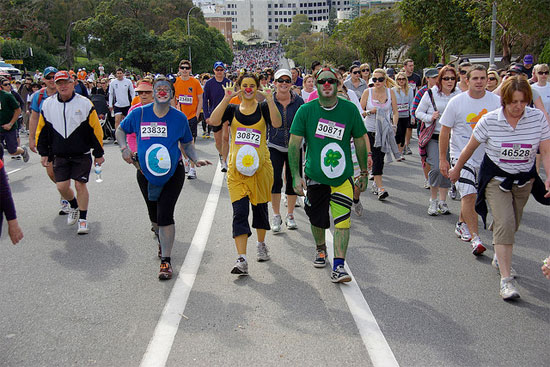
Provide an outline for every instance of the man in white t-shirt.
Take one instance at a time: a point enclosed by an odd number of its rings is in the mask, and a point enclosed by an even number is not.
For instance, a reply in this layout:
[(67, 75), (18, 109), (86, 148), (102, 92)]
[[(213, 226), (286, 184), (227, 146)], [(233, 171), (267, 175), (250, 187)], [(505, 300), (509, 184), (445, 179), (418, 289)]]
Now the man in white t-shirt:
[[(449, 134), (450, 136), (450, 155), (453, 166), (470, 139), (473, 130), (479, 120), (483, 115), (500, 107), (500, 97), (486, 90), (487, 80), (487, 69), (482, 65), (473, 65), (465, 76), (468, 90), (451, 99), (447, 105), (440, 119), (441, 127), (439, 139), (440, 172), (448, 178), (449, 163), (447, 159), (447, 153), (449, 146)], [(486, 250), (478, 234), (478, 217), (475, 211), (475, 202), (477, 194), (478, 177), (479, 169), (485, 153), (485, 147), (482, 143), (476, 150), (461, 170), (460, 177), (456, 184), (461, 197), (461, 209), (459, 220), (456, 225), (455, 232), (463, 241), (471, 241), (472, 253), (477, 256), (482, 254)]]
[(114, 111), (115, 121), (115, 130), (119, 126), (124, 117), (126, 117), (131, 106), (131, 102), (135, 95), (135, 91), (132, 82), (124, 76), (124, 71), (121, 67), (116, 70), (116, 79), (112, 80), (109, 86), (109, 107), (110, 111)]

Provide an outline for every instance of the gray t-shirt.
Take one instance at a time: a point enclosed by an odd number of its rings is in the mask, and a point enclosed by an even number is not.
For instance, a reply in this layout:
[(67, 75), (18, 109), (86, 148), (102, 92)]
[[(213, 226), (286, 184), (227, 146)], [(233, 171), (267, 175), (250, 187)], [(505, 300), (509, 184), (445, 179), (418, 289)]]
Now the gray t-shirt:
[(350, 90), (354, 91), (360, 101), (362, 95), (364, 91), (367, 87), (367, 83), (361, 78), (359, 78), (359, 86), (357, 87), (354, 86), (351, 78), (350, 78), (343, 82), (345, 87), (349, 90)]

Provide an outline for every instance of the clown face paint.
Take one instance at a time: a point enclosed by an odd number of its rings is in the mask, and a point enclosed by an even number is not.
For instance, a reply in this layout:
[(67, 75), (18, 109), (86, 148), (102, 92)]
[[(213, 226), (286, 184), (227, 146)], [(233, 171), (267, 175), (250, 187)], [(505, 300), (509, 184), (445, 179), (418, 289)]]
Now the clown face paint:
[(242, 93), (242, 98), (247, 100), (254, 99), (256, 96), (257, 88), (256, 81), (252, 78), (247, 78), (249, 77), (242, 79), (241, 85), (240, 87), (243, 92)]
[[(319, 101), (322, 106), (331, 107), (337, 102), (338, 82), (337, 76), (333, 72), (326, 70), (328, 71), (322, 71), (318, 76), (316, 80), (316, 84), (319, 97)], [(319, 83), (319, 81), (323, 81), (323, 83)]]
[(173, 97), (171, 84), (167, 81), (159, 81), (155, 83), (154, 88), (154, 97), (155, 103), (163, 105), (170, 103)]

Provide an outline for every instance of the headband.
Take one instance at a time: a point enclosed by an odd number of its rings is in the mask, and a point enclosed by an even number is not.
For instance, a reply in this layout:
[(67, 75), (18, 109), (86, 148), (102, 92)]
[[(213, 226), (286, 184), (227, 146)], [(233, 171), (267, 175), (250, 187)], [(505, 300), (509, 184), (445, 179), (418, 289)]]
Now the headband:
[(337, 72), (331, 67), (324, 67), (317, 71), (317, 73), (315, 75), (316, 80), (320, 74), (321, 73), (324, 71), (328, 71), (334, 74), (335, 77), (338, 78)]

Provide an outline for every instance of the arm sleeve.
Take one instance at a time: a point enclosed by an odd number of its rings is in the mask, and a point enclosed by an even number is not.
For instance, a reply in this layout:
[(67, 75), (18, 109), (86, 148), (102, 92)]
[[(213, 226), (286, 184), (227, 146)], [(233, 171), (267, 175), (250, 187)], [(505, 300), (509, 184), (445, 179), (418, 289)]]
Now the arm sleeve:
[(456, 105), (458, 105), (457, 101), (453, 98), (449, 102), (440, 118), (439, 122), (442, 126), (446, 126), (450, 128), (453, 128), (456, 122), (456, 115), (455, 110), (458, 106)]
[(229, 104), (226, 109), (222, 117), (222, 125), (224, 121), (229, 121), (229, 123), (230, 125), (232, 121), (235, 113), (235, 109), (239, 107), (237, 106), (239, 105)]
[(424, 93), (416, 110), (415, 113), (416, 118), (419, 119), (427, 124), (431, 124), (432, 115), (428, 113), (431, 106), (431, 102), (428, 93)]
[(92, 133), (91, 145), (93, 149), (93, 157), (99, 158), (104, 155), (103, 144), (103, 131), (96, 112), (94, 108), (92, 107), (88, 120), (90, 126), (93, 132)]
[(108, 91), (109, 96), (108, 105), (109, 107), (113, 107), (113, 100), (114, 90), (112, 86), (113, 86), (112, 81), (109, 85), (109, 93)]
[(16, 213), (15, 207), (10, 188), (7, 174), (3, 166), (0, 170), (0, 215), (4, 213), (7, 221), (9, 221), (17, 218)]
[(8, 106), (12, 109), (15, 110), (21, 107), (20, 106), (20, 105), (16, 98), (13, 94), (9, 93), (10, 97), (7, 98), (8, 102)]
[(260, 106), (261, 112), (267, 125), (271, 126), (272, 125), (270, 111), (269, 112), (269, 107), (266, 101), (264, 101), (260, 103)]

